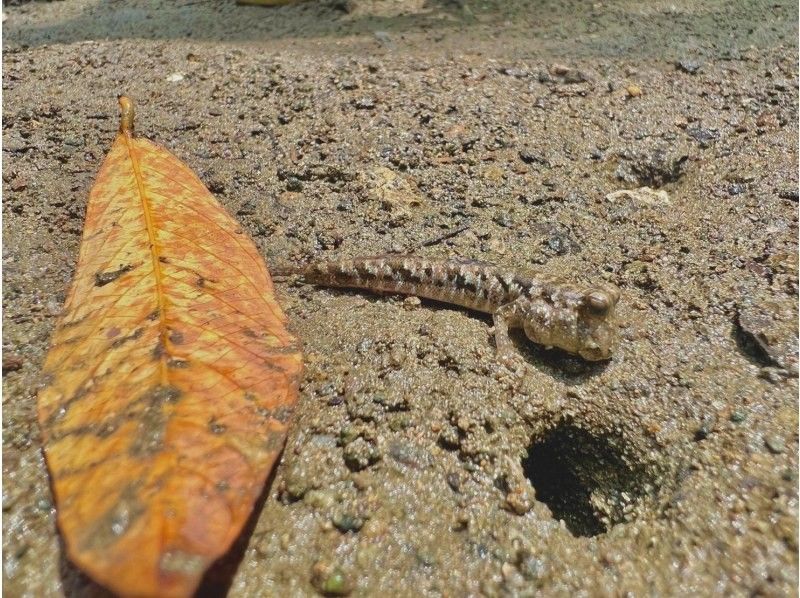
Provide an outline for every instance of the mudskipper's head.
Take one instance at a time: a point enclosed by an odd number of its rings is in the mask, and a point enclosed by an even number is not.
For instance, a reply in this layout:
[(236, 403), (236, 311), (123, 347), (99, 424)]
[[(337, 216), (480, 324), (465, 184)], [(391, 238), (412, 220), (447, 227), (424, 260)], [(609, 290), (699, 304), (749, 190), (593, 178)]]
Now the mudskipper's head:
[(552, 297), (547, 301), (537, 302), (522, 318), (525, 332), (529, 339), (537, 343), (558, 348), (579, 355), (589, 361), (609, 360), (616, 338), (616, 325), (614, 319), (615, 308), (620, 296), (619, 289), (610, 285), (604, 285), (581, 290), (569, 290)]

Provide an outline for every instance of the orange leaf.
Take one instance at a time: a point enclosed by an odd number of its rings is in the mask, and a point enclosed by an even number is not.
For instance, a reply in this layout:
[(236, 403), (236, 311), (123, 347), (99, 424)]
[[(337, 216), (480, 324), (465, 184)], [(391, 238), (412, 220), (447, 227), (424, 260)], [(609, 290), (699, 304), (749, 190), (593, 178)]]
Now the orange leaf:
[(283, 446), (289, 417), (296, 399), (302, 357), (295, 340), (284, 328), (285, 318), (275, 299), (269, 274), (253, 243), (186, 165), (161, 147), (134, 136), (131, 100), (121, 97), (122, 119), (119, 133), (90, 194), (76, 274), (44, 365), (46, 383), (38, 398), (39, 419), (62, 532), (70, 558), (97, 581), (124, 596), (190, 596), (210, 563), (226, 552), (243, 527)]

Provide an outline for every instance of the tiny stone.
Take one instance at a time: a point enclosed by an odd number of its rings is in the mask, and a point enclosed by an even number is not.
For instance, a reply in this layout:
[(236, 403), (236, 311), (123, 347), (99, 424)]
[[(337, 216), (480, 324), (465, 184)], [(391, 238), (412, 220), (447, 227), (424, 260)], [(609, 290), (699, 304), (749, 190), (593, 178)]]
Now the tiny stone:
[(741, 423), (745, 421), (747, 417), (746, 413), (740, 410), (736, 410), (731, 413), (730, 417), (730, 421), (734, 423)]
[(359, 419), (365, 421), (374, 421), (380, 418), (382, 412), (368, 396), (357, 394), (347, 399), (347, 412), (351, 419), (355, 420)]
[(17, 176), (10, 182), (9, 186), (11, 190), (17, 192), (25, 190), (27, 187), (27, 182), (25, 178)]
[(507, 228), (513, 226), (513, 220), (511, 216), (508, 212), (501, 212), (492, 218), (494, 222), (499, 225)]
[(350, 513), (338, 513), (332, 517), (332, 524), (340, 531), (344, 533), (352, 531), (352, 532), (356, 532), (360, 530), (364, 523), (364, 519)]
[(176, 72), (167, 76), (166, 81), (172, 83), (180, 82), (184, 79), (184, 75), (180, 73)]
[(698, 142), (701, 148), (707, 148), (719, 139), (719, 132), (713, 129), (708, 128), (704, 128), (698, 125), (687, 127), (686, 131), (688, 135)]
[(351, 586), (344, 572), (341, 568), (319, 561), (313, 565), (311, 572), (311, 583), (321, 594), (340, 596), (348, 595), (352, 590)]
[(3, 375), (9, 372), (13, 372), (21, 369), (24, 363), (22, 357), (14, 353), (4, 352), (2, 359), (2, 371)]
[(303, 498), (309, 490), (309, 485), (307, 480), (302, 476), (296, 476), (292, 475), (286, 479), (284, 488), (290, 500), (297, 500)]
[(518, 515), (523, 515), (529, 512), (533, 507), (533, 502), (528, 492), (526, 492), (524, 488), (515, 488), (507, 494), (505, 499), (507, 507), (513, 512)]
[(388, 454), (396, 461), (405, 465), (419, 469), (424, 468), (432, 464), (433, 459), (428, 451), (422, 448), (403, 441), (397, 440), (390, 443), (388, 449)]
[(711, 432), (710, 427), (708, 423), (703, 423), (699, 428), (695, 430), (694, 437), (695, 441), (699, 441), (703, 440), (707, 438)]
[(413, 296), (407, 296), (403, 301), (403, 307), (407, 310), (413, 310), (421, 305), (421, 301), (419, 297)]
[(374, 342), (373, 340), (368, 338), (364, 338), (357, 345), (356, 349), (358, 353), (363, 354), (367, 353), (371, 348)]
[(773, 434), (768, 434), (770, 435), (765, 436), (764, 441), (765, 445), (769, 451), (773, 454), (779, 454), (785, 451), (785, 443), (783, 439)]
[(689, 74), (696, 74), (700, 69), (702, 65), (699, 61), (692, 60), (688, 59), (680, 59), (676, 64), (676, 68), (680, 70)]
[(787, 80), (783, 79), (778, 79), (773, 82), (773, 86), (776, 90), (783, 91), (790, 89), (790, 85)]
[(369, 97), (363, 97), (354, 101), (353, 104), (357, 109), (375, 109), (375, 100)]
[(633, 84), (626, 86), (626, 91), (629, 97), (637, 97), (641, 96), (643, 92), (641, 88), (638, 85)]
[(745, 185), (738, 183), (732, 183), (728, 188), (728, 195), (733, 196), (738, 195), (744, 193), (746, 189)]
[(16, 138), (10, 135), (4, 135), (3, 144), (3, 150), (12, 153), (24, 152), (31, 148), (24, 140)]
[(374, 445), (360, 437), (344, 447), (343, 455), (345, 463), (351, 471), (357, 471), (362, 470), (375, 463), (381, 458), (380, 454)]

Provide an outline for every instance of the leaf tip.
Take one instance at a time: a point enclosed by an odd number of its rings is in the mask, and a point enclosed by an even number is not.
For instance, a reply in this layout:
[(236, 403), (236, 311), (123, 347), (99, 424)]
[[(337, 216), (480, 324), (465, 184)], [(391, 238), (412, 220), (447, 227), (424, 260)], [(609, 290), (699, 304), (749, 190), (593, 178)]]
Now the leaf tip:
[(118, 98), (121, 113), (120, 116), (120, 125), (119, 129), (121, 133), (132, 135), (134, 128), (134, 114), (135, 116), (133, 101), (125, 95), (120, 95)]

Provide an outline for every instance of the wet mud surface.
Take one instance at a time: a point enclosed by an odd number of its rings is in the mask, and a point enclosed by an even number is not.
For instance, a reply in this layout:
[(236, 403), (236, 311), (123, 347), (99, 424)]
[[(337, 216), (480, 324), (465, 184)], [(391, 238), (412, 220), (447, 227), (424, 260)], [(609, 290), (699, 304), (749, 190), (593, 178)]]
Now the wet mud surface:
[(86, 196), (117, 127), (116, 95), (124, 92), (138, 102), (137, 130), (183, 158), (251, 235), (270, 267), (314, 259), (392, 253), (469, 258), (575, 282), (611, 282), (621, 288), (619, 343), (611, 362), (596, 364), (530, 345), (517, 333), (518, 360), (504, 364), (495, 357), (490, 318), (425, 300), (318, 288), (282, 278), (276, 286), (292, 328), (305, 345), (306, 369), (296, 416), (282, 460), (248, 529), (230, 557), (210, 573), (201, 594), (238, 596), (340, 594), (365, 595), (770, 594), (797, 594), (797, 482), (798, 121), (795, 4), (656, 2), (647, 4), (406, 2), (404, 14), (384, 2), (314, 3), (271, 10), (220, 3), (164, 3), (161, 13), (142, 1), (119, 10), (85, 2), (7, 5), (3, 61), (3, 580), (5, 596), (102, 596), (63, 558), (34, 411), (39, 369), (77, 259)]

